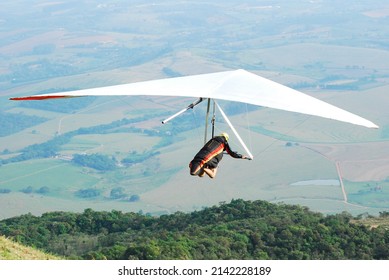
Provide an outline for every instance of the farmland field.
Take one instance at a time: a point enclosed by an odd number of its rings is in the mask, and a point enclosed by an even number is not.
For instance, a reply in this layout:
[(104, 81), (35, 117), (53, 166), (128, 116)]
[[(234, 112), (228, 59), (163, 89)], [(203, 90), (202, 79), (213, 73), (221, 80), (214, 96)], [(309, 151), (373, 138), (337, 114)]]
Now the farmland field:
[(57, 160), (36, 160), (15, 164), (10, 164), (2, 167), (0, 171), (1, 177), (1, 184), (2, 188), (7, 188), (14, 192), (18, 192), (31, 186), (33, 191), (45, 186), (49, 188), (47, 195), (56, 197), (71, 198), (74, 197), (70, 194), (79, 188), (86, 188), (95, 185), (100, 179), (96, 176), (92, 176), (82, 172), (79, 168), (72, 166), (65, 162)]

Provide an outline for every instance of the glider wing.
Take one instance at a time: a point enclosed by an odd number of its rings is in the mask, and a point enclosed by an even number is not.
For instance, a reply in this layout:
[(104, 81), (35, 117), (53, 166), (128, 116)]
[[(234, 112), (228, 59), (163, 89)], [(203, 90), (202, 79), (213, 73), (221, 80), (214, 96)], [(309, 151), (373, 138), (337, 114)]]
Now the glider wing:
[(370, 121), (359, 116), (325, 102), (280, 84), (244, 70), (237, 70), (172, 78), (163, 79), (111, 86), (80, 90), (66, 92), (19, 97), (9, 98), (12, 100), (39, 100), (74, 97), (85, 96), (115, 96), (138, 95), (171, 96), (187, 97), (210, 98), (240, 102), (272, 108), (322, 117), (364, 126), (370, 128), (378, 128), (378, 126)]

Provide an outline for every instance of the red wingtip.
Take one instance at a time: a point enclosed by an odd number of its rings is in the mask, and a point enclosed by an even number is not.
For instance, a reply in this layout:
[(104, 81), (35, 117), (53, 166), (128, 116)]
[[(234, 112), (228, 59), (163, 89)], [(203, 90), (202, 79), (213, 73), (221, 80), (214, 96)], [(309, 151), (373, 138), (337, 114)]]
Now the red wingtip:
[(10, 98), (10, 100), (17, 101), (21, 101), (38, 100), (56, 99), (65, 98), (69, 98), (74, 96), (60, 95), (55, 95), (45, 96), (41, 96), (37, 95), (39, 96), (34, 96), (16, 97)]

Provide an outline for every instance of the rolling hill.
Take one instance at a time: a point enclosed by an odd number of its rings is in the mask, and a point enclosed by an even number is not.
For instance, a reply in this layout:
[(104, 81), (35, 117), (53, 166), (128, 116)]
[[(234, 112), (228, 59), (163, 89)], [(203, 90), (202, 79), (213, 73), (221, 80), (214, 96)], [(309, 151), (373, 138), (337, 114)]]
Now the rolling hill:
[[(83, 213), (63, 212), (50, 212), (38, 217), (30, 214), (0, 221), (0, 233), (13, 238), (26, 245), (33, 246), (66, 258), (79, 259), (117, 259), (151, 259), (158, 260), (191, 259), (195, 260), (214, 259), (270, 259), (274, 260), (287, 259), (389, 259), (388, 213), (382, 213), (380, 218), (371, 220), (367, 217), (354, 217), (347, 213), (332, 215), (324, 215), (297, 205), (277, 204), (261, 201), (245, 201), (240, 199), (189, 213), (176, 212), (178, 213), (156, 217), (139, 213), (125, 213), (115, 210), (109, 212), (86, 209)], [(10, 246), (16, 247), (13, 242), (5, 248), (12, 254), (9, 258), (19, 257)], [(21, 257), (49, 258), (45, 255), (28, 255), (22, 253)]]

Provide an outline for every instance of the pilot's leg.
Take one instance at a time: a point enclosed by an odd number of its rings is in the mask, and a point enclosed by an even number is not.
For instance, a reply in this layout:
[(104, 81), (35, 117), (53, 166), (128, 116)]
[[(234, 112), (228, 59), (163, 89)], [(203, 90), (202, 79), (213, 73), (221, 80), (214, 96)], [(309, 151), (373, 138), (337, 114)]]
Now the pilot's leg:
[(204, 169), (203, 167), (200, 171), (199, 173), (198, 171), (198, 176), (200, 177), (204, 177), (205, 173), (206, 174)]
[(190, 162), (189, 166), (190, 170), (190, 174), (193, 176), (197, 176), (202, 173), (203, 173), (203, 169), (199, 162), (191, 161), (193, 162)]
[(204, 172), (211, 178), (212, 178), (212, 179), (216, 177), (217, 169), (218, 168), (204, 168)]

